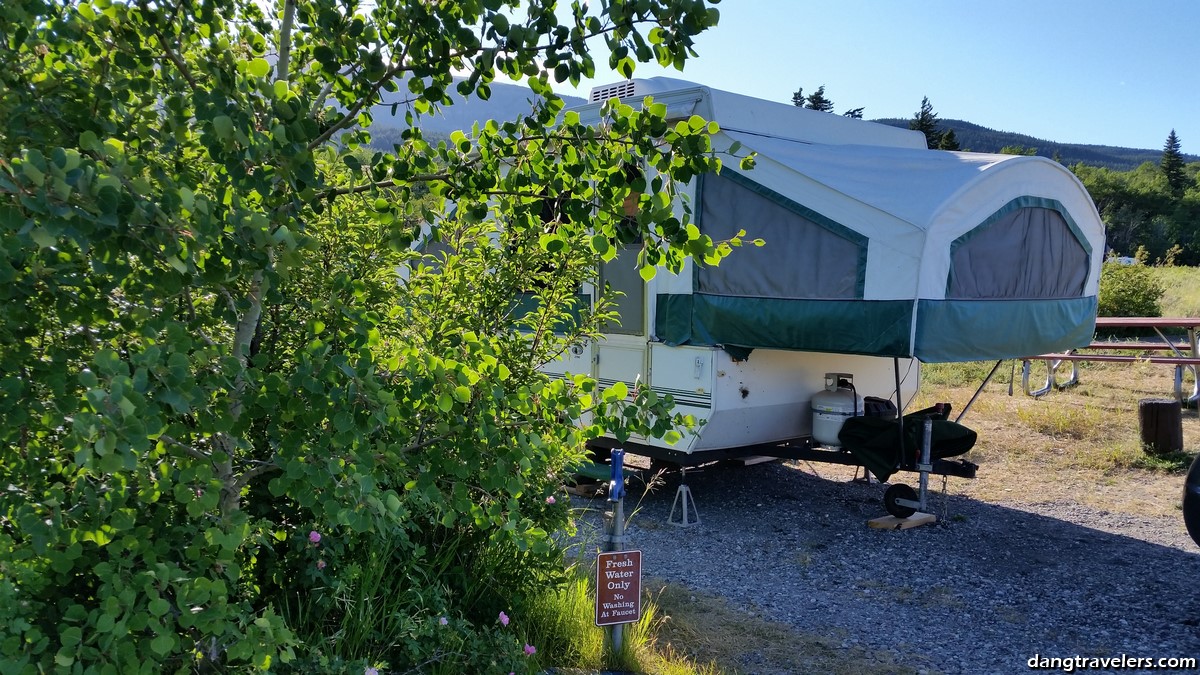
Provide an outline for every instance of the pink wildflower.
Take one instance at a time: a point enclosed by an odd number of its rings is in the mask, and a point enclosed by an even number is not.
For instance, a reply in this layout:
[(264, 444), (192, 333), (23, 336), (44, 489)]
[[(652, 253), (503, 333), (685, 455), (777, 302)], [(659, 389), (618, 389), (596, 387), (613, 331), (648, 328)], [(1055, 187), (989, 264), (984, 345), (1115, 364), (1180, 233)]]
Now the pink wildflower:
[(444, 625), (442, 626), (448, 625), (449, 621), (448, 622), (448, 618), (443, 616), (439, 620), (440, 625)]
[(364, 671), (364, 675), (378, 675), (378, 669), (371, 667), (367, 667)]
[(321, 536), (319, 532), (314, 530), (309, 532), (308, 538), (310, 542), (314, 544), (318, 544), (321, 540)]
[(323, 560), (318, 560), (316, 564), (317, 569), (319, 570), (323, 570), (326, 566), (326, 562)]
[(548, 496), (545, 501), (547, 505), (552, 505), (556, 503), (556, 500), (554, 496)]
[(534, 646), (529, 644), (525, 644), (524, 649), (526, 655), (531, 655), (535, 654), (537, 650)]
[(506, 626), (509, 624), (510, 620), (508, 616), (505, 612), (501, 611), (498, 618), (500, 623), (504, 626)]

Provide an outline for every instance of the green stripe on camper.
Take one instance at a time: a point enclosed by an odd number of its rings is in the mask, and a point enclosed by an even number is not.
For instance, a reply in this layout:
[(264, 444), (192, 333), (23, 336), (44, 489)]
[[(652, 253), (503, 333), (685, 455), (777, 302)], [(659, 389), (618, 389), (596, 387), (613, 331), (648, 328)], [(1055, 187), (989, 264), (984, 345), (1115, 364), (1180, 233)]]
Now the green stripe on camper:
[(693, 305), (693, 294), (657, 294), (656, 299), (656, 310), (654, 334), (658, 339), (672, 346), (691, 344), (692, 333), (691, 332)]
[[(1056, 301), (1038, 300), (919, 300), (916, 331), (916, 357), (925, 362), (954, 362), (1016, 358), (1086, 346), (1094, 334), (1097, 297), (1090, 296)], [(947, 326), (961, 327), (948, 331)]]
[(698, 294), (687, 295), (659, 294), (656, 299), (656, 337), (669, 345), (735, 345), (741, 347), (891, 356), (908, 356), (913, 304), (910, 300), (878, 301), (855, 301), (733, 297)]

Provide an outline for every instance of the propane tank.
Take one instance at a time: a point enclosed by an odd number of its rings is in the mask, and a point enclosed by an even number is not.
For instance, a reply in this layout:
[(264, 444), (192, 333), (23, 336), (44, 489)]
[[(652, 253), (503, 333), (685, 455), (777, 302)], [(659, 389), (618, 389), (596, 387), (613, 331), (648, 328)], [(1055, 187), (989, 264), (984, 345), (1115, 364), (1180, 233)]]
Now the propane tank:
[(813, 416), (812, 435), (815, 443), (826, 446), (840, 447), (839, 433), (846, 419), (864, 414), (864, 400), (856, 394), (853, 384), (853, 375), (844, 373), (826, 373), (825, 378), (825, 389), (814, 396), (811, 404)]

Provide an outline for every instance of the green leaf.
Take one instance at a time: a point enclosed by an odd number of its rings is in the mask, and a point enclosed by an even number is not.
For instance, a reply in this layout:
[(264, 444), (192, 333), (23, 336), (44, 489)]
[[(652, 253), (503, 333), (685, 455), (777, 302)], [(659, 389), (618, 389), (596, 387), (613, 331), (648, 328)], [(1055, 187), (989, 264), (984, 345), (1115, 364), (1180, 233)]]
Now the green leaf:
[(449, 393), (443, 392), (438, 395), (437, 406), (443, 412), (449, 412), (453, 407), (453, 399)]
[(270, 63), (264, 59), (261, 58), (250, 61), (247, 65), (247, 72), (257, 78), (261, 78), (265, 77), (270, 73), (271, 69)]
[(36, 227), (28, 233), (35, 243), (41, 248), (49, 248), (54, 246), (56, 242), (56, 238), (45, 229), (41, 227)]
[(233, 121), (229, 116), (221, 115), (214, 118), (212, 121), (214, 131), (221, 140), (229, 140), (233, 135)]
[(468, 387), (460, 385), (455, 388), (453, 392), (453, 397), (458, 401), (462, 403), (469, 403), (471, 399), (471, 391)]
[(151, 648), (155, 653), (161, 657), (167, 656), (173, 649), (175, 645), (175, 641), (173, 637), (167, 634), (161, 634), (154, 639), (151, 643)]
[(647, 264), (642, 266), (639, 270), (639, 274), (644, 281), (649, 282), (656, 276), (656, 266)]
[(592, 249), (598, 254), (603, 255), (608, 252), (610, 246), (608, 238), (603, 235), (597, 234), (592, 237), (591, 242)]
[(385, 500), (386, 509), (392, 513), (396, 513), (400, 511), (401, 507), (401, 502), (398, 496), (393, 492), (389, 491), (386, 495)]
[(151, 614), (155, 616), (162, 616), (166, 614), (170, 607), (170, 605), (168, 601), (160, 597), (150, 601), (148, 605), (148, 608)]

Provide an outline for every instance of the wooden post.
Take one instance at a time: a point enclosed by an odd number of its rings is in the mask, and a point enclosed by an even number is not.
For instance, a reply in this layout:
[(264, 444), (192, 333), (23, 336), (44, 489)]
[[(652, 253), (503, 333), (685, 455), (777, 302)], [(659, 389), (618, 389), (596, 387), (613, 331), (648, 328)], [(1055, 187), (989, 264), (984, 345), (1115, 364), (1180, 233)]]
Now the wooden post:
[(1138, 409), (1141, 439), (1145, 452), (1152, 455), (1162, 455), (1183, 451), (1182, 410), (1180, 402), (1175, 399), (1140, 399)]

